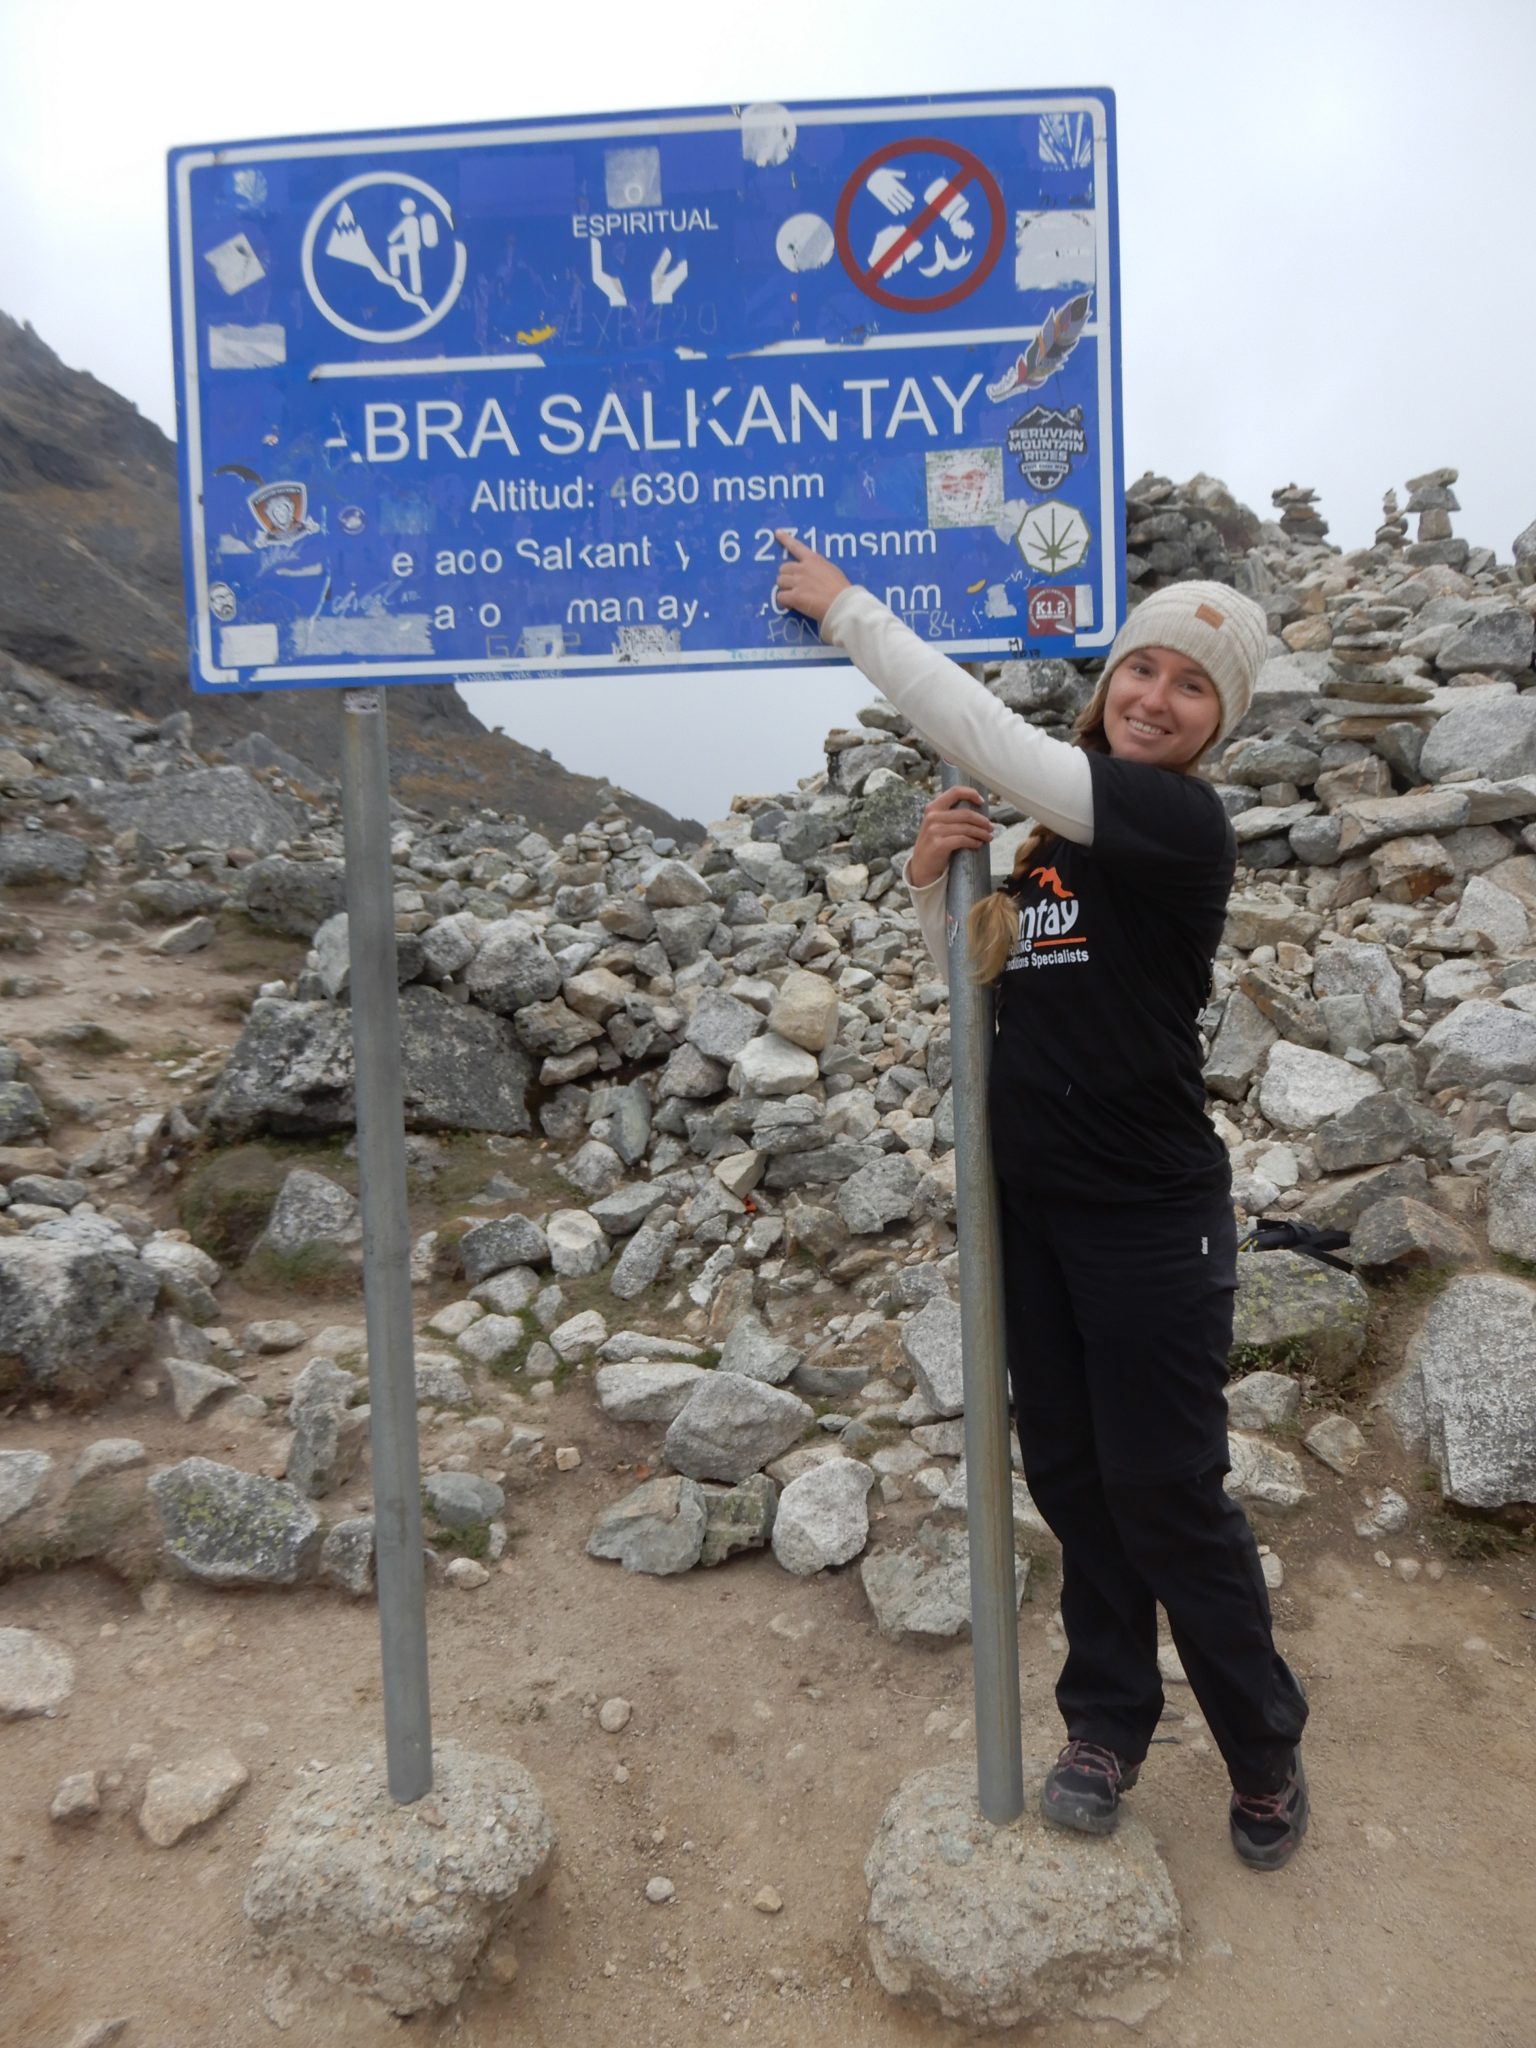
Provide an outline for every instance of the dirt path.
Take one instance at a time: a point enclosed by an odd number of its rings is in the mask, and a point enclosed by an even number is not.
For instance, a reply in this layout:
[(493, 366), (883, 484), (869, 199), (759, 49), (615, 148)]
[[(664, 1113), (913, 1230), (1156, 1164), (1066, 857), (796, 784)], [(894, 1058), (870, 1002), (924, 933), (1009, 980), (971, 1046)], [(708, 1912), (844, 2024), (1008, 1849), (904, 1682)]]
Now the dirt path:
[[(549, 1455), (508, 1477), (514, 1551), (478, 1592), (430, 1591), (435, 1734), (520, 1759), (537, 1777), (561, 1836), (555, 1876), (519, 1935), (516, 1983), (476, 1982), (451, 2014), (402, 2025), (355, 2001), (331, 1998), (280, 2010), (288, 2039), (322, 2048), (368, 2048), (406, 2036), (428, 2048), (608, 2041), (682, 2048), (725, 2040), (903, 2048), (961, 2039), (959, 2029), (906, 2015), (881, 1993), (864, 1959), (862, 1863), (886, 1800), (908, 1772), (966, 1751), (971, 1735), (969, 1650), (895, 1648), (875, 1634), (855, 1569), (801, 1583), (762, 1554), (672, 1581), (633, 1577), (583, 1555), (592, 1516), (625, 1492), (660, 1432), (608, 1424), (579, 1379), (551, 1404), (546, 1443), (581, 1446), (580, 1469), (558, 1474)], [(1286, 1565), (1275, 1608), (1284, 1646), (1310, 1689), (1314, 1830), (1289, 1872), (1261, 1880), (1239, 1869), (1226, 1842), (1224, 1774), (1181, 1688), (1135, 1802), (1165, 1854), (1185, 1916), (1184, 1965), (1167, 2002), (1139, 2031), (1150, 2048), (1526, 2047), (1536, 2036), (1533, 1719), (1536, 1591), (1528, 1551), (1405, 1583), (1379, 1568), (1352, 1529), (1361, 1485), (1395, 1484), (1418, 1500), (1417, 1473), (1377, 1446), (1351, 1485), (1308, 1465), (1318, 1496), (1295, 1522), (1262, 1526)], [(80, 2024), (130, 2014), (122, 2048), (257, 2048), (284, 2038), (262, 2007), (270, 1970), (247, 1943), (239, 1898), (266, 1819), (298, 1775), (338, 1761), (381, 1729), (375, 1611), (328, 1593), (218, 1595), (187, 1585), (155, 1585), (143, 1596), (83, 1567), (0, 1586), (0, 1625), (39, 1628), (74, 1654), (77, 1686), (57, 1717), (0, 1727), (0, 2045), (61, 2048)], [(44, 953), (14, 963), (44, 981), (6, 1028), (47, 1048), (61, 1026), (94, 1016), (125, 1041), (119, 1049), (49, 1053), (48, 1082), (98, 1099), (113, 1123), (184, 1093), (191, 1054), (226, 1049), (251, 986), (300, 951), (237, 933), (192, 960), (69, 950), (67, 930), (100, 919), (48, 905)], [(159, 1463), (194, 1452), (275, 1470), (282, 1444), (259, 1423), (181, 1423), (128, 1387), (88, 1419), (34, 1413), (7, 1426), (7, 1441), (69, 1455), (92, 1436), (133, 1435)], [(166, 1853), (146, 1844), (132, 1818), (147, 1770), (217, 1741), (231, 1745), (253, 1774), (240, 1801), (201, 1835)], [(1043, 1760), (1056, 1750), (1054, 1596), (1044, 1583), (1020, 1619), (1026, 1750)], [(123, 1774), (101, 1817), (77, 1831), (51, 1825), (46, 1807), (64, 1775), (91, 1768)], [(308, 1329), (359, 1318), (360, 1303), (262, 1301), (230, 1281), (219, 1293), (227, 1321), (294, 1312)], [(1391, 1552), (1431, 1559), (1446, 1530), (1424, 1515)], [(1104, 2022), (1051, 2028), (1050, 2048), (1125, 2038)], [(595, 1707), (617, 1693), (635, 1708), (621, 1736), (601, 1733)], [(277, 1399), (302, 1351), (257, 1365), (260, 1390)], [(174, 1187), (124, 1192), (173, 1222)], [(658, 1873), (677, 1886), (670, 1905), (649, 1906), (643, 1888)], [(750, 1903), (764, 1884), (782, 1894), (783, 1912), (766, 1918)], [(143, 985), (153, 1000), (100, 1001)]]
[[(514, 1553), (478, 1593), (430, 1592), (435, 1733), (520, 1759), (539, 1781), (562, 1837), (556, 1874), (516, 1943), (523, 1966), (515, 1985), (475, 1984), (453, 2014), (411, 2023), (412, 2039), (484, 2047), (622, 2037), (628, 2044), (799, 2043), (810, 2033), (858, 2047), (958, 2039), (958, 2029), (906, 2016), (885, 1999), (864, 1960), (862, 1863), (886, 1798), (908, 1771), (953, 1755), (970, 1740), (969, 1651), (893, 1648), (874, 1634), (855, 1571), (800, 1583), (763, 1555), (674, 1581), (632, 1577), (582, 1554), (592, 1513), (622, 1491), (649, 1432), (614, 1430), (576, 1384), (557, 1398), (549, 1441), (581, 1444), (585, 1462), (565, 1475), (546, 1462), (516, 1485)], [(1536, 2032), (1536, 1979), (1527, 1963), (1536, 1889), (1532, 1589), (1525, 1561), (1449, 1567), (1441, 1582), (1400, 1583), (1323, 1512), (1274, 1538), (1288, 1569), (1276, 1618), (1315, 1704), (1308, 1751), (1317, 1815), (1303, 1855), (1276, 1879), (1243, 1873), (1226, 1844), (1222, 1774), (1181, 1689), (1135, 1803), (1166, 1856), (1185, 1918), (1185, 1965), (1166, 2004), (1140, 2031), (1152, 2048), (1437, 2042), (1451, 2048), (1525, 2048)], [(78, 1685), (56, 1720), (19, 1722), (0, 1733), (0, 2039), (51, 2048), (87, 2019), (133, 2014), (124, 2048), (244, 2048), (279, 2038), (261, 2003), (268, 1969), (247, 1944), (238, 1901), (265, 1819), (296, 1776), (340, 1759), (380, 1723), (374, 1611), (326, 1594), (220, 1596), (189, 1586), (154, 1587), (145, 1601), (85, 1569), (15, 1583), (0, 1592), (0, 1624), (42, 1628), (75, 1654)], [(206, 1833), (164, 1853), (139, 1837), (129, 1807), (150, 1764), (226, 1740), (252, 1769), (250, 1788)], [(1052, 1600), (1046, 1592), (1021, 1617), (1026, 1749), (1054, 1752)], [(348, 2048), (395, 2038), (400, 2024), (347, 2000), (302, 2007), (290, 2037)], [(50, 1825), (45, 1807), (60, 1777), (91, 1766), (127, 1774), (108, 1811), (79, 1833)], [(623, 1735), (601, 1733), (594, 1708), (616, 1692), (635, 1706)], [(1053, 2028), (1052, 2048), (1120, 2037), (1103, 2022)], [(646, 1904), (645, 1881), (660, 1872), (677, 1886), (669, 1906)], [(750, 1904), (765, 1883), (786, 1902), (771, 1919)], [(98, 1417), (101, 1434), (131, 1425), (127, 1406)]]

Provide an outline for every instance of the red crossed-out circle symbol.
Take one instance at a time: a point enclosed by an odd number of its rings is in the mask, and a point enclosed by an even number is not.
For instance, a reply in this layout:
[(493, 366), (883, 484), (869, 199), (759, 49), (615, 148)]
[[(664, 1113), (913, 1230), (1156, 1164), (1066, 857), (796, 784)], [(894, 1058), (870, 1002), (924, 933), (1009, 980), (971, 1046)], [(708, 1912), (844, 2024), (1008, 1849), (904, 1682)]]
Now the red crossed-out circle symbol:
[[(950, 140), (918, 137), (890, 142), (864, 160), (847, 181), (839, 198), (834, 219), (835, 243), (844, 266), (859, 289), (886, 308), (908, 314), (946, 310), (978, 289), (994, 269), (1003, 247), (1007, 227), (1003, 197), (996, 177), (974, 154)], [(989, 203), (991, 222), (988, 240), (977, 261), (956, 284), (934, 294), (900, 293), (887, 288), (883, 280), (958, 195), (972, 182), (979, 184)], [(947, 174), (944, 186), (868, 269), (854, 256), (850, 236), (851, 208), (872, 173), (895, 158), (916, 154), (940, 158)]]

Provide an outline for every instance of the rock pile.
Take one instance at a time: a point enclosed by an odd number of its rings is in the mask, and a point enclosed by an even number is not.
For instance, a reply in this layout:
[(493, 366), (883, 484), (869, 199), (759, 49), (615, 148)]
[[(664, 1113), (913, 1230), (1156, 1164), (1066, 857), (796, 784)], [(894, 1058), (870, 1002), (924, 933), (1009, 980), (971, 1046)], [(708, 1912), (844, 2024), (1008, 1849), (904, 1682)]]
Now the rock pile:
[[(890, 704), (872, 702), (794, 792), (744, 798), (690, 850), (633, 823), (615, 803), (557, 844), (515, 817), (396, 815), (392, 842), (408, 1128), (526, 1136), (567, 1192), (536, 1199), (510, 1179), (415, 1247), (417, 1282), (461, 1281), (424, 1330), (420, 1391), (464, 1446), (429, 1502), (442, 1527), (497, 1531), (505, 1418), (464, 1416), (494, 1374), (536, 1402), (569, 1372), (591, 1369), (598, 1405), (666, 1467), (598, 1518), (588, 1548), (631, 1569), (676, 1573), (761, 1546), (799, 1575), (859, 1557), (876, 1513), (904, 1499), (926, 1513), (899, 1568), (865, 1574), (882, 1628), (950, 1633), (964, 1617), (950, 1053), (945, 987), (923, 950), (899, 871), (937, 777), (935, 753)], [(1536, 561), (1506, 563), (1449, 535), (1454, 470), (1410, 482), (1418, 539), (1391, 505), (1372, 547), (1341, 555), (1306, 489), (1277, 491), (1278, 521), (1260, 521), (1212, 479), (1140, 479), (1127, 502), (1132, 585), (1216, 575), (1256, 596), (1276, 636), (1249, 715), (1210, 767), (1240, 845), (1240, 875), (1203, 1025), (1213, 1117), (1231, 1152), (1240, 1207), (1349, 1231), (1364, 1276), (1485, 1264), (1482, 1228), (1523, 1304), (1536, 1247)], [(0, 875), (111, 908), (128, 942), (187, 947), (224, 908), (312, 943), (304, 971), (262, 990), (231, 1058), (164, 1119), (110, 1131), (68, 1163), (46, 1152), (47, 1116), (13, 1052), (1, 1073), (0, 1354), (12, 1393), (90, 1395), (156, 1349), (185, 1418), (255, 1398), (211, 1354), (221, 1265), (112, 1194), (166, 1147), (346, 1131), (352, 1116), (342, 844), (335, 805), (282, 770), (201, 763), (174, 720), (152, 729), (104, 713), (53, 732), (47, 683), (13, 666), (0, 694), (11, 742), (0, 758)], [(362, 1453), (361, 1383), (320, 1343), (284, 1418), (294, 1432), (285, 1483), (189, 1458), (149, 1480), (168, 1562), (225, 1582), (367, 1584), (367, 1516), (328, 1525), (312, 1503), (345, 1486)], [(1361, 1358), (1370, 1302), (1360, 1279), (1283, 1252), (1244, 1258), (1236, 1365), (1306, 1370), (1326, 1394)], [(1494, 1469), (1467, 1483), (1459, 1397), (1431, 1363), (1398, 1420), (1423, 1436), (1456, 1499), (1525, 1499), (1536, 1464), (1536, 1425), (1515, 1425)], [(323, 1175), (294, 1173), (267, 1218), (261, 1254), (356, 1259), (356, 1209)], [(1064, 731), (1093, 686), (1070, 662), (1005, 663), (990, 686), (1022, 715)], [(1281, 1512), (1307, 1493), (1294, 1456), (1240, 1431), (1232, 1485)], [(19, 1524), (63, 1516), (80, 1478), (17, 1466), (6, 1452)], [(1039, 1518), (1019, 1486), (1020, 1597)], [(96, 1446), (114, 1486), (145, 1481)], [(1477, 1366), (1491, 1380), (1512, 1354), (1494, 1344)], [(25, 944), (25, 898), (6, 916)]]

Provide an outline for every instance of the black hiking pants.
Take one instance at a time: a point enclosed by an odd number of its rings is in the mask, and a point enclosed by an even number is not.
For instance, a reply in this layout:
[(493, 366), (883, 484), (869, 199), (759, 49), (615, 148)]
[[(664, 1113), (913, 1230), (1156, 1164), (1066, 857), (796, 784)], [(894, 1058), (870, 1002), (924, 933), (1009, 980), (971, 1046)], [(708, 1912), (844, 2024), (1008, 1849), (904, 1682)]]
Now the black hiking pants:
[(1055, 1692), (1069, 1735), (1110, 1748), (1132, 1765), (1143, 1760), (1165, 1703), (1156, 1660), (1156, 1606), (1162, 1603), (1186, 1676), (1239, 1792), (1278, 1790), (1308, 1714), (1301, 1687), (1275, 1648), (1267, 1593), (1251, 1527), (1221, 1482), (1229, 1468), (1224, 1394), (1236, 1279), (1236, 1230), (1226, 1192), (1112, 1208), (1030, 1198), (1005, 1184), (1000, 1187), (1009, 1368), (1026, 1480), (1038, 1508), (1062, 1544), (1062, 1616), (1069, 1649)]

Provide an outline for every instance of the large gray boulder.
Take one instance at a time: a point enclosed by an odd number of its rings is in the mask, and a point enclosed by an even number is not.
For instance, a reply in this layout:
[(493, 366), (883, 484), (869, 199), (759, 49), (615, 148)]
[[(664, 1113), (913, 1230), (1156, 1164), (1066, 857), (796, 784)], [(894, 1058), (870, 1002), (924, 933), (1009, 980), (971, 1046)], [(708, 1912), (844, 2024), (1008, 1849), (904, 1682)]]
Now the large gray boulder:
[(1229, 995), (1203, 1071), (1208, 1092), (1224, 1100), (1240, 1101), (1246, 1094), (1255, 1074), (1260, 1071), (1269, 1052), (1279, 1039), (1279, 1030), (1240, 988)]
[(1037, 1812), (1044, 1761), (1028, 1762), (1023, 1815), (1008, 1827), (994, 1826), (978, 1811), (975, 1762), (963, 1759), (909, 1776), (886, 1809), (864, 1867), (870, 1890), (867, 1937), (873, 1970), (886, 1992), (928, 2013), (986, 2030), (1112, 2018), (1134, 2025), (1167, 1997), (1168, 1980), (1180, 1961), (1180, 1907), (1148, 1826), (1127, 1812), (1107, 1839), (1072, 1834), (1049, 1826)]
[(1488, 1240), (1490, 1248), (1528, 1261), (1536, 1260), (1536, 1135), (1518, 1136), (1492, 1168), (1488, 1192)]
[(1238, 1287), (1235, 1301), (1232, 1361), (1235, 1369), (1307, 1367), (1326, 1379), (1341, 1376), (1358, 1360), (1364, 1348), (1370, 1300), (1360, 1280), (1295, 1251), (1275, 1250), (1247, 1253), (1238, 1258)]
[(1425, 781), (1438, 783), (1469, 769), (1488, 780), (1501, 780), (1536, 773), (1536, 698), (1520, 695), (1487, 695), (1479, 691), (1464, 705), (1456, 705), (1439, 719), (1424, 744), (1419, 771)]
[(1472, 998), (1461, 1003), (1426, 1031), (1420, 1044), (1432, 1056), (1424, 1081), (1431, 1092), (1450, 1086), (1475, 1088), (1499, 1079), (1522, 1083), (1536, 1080), (1536, 1017), (1489, 1000)]
[(149, 1354), (152, 1340), (150, 1322), (159, 1292), (159, 1279), (142, 1263), (129, 1239), (106, 1231), (98, 1239), (45, 1237), (36, 1232), (0, 1241), (0, 1395), (12, 1399), (24, 1393), (57, 1395), (73, 1399), (103, 1394), (123, 1372)]
[(194, 1456), (151, 1476), (147, 1488), (163, 1526), (167, 1561), (185, 1576), (220, 1586), (287, 1586), (306, 1575), (317, 1559), (322, 1535), (321, 1519), (292, 1486)]
[(737, 1483), (762, 1468), (798, 1442), (815, 1417), (812, 1408), (792, 1394), (741, 1375), (717, 1371), (708, 1375), (670, 1426), (665, 1439), (665, 1457), (675, 1469), (695, 1479)]
[(638, 1359), (602, 1364), (595, 1373), (595, 1390), (603, 1413), (620, 1422), (672, 1422), (706, 1376), (706, 1368), (680, 1360)]
[(1402, 981), (1385, 946), (1353, 940), (1341, 940), (1319, 950), (1313, 976), (1313, 988), (1317, 998), (1349, 994), (1363, 995), (1367, 1003), (1373, 1031), (1377, 1040), (1393, 1037), (1403, 1016)]
[(946, 1293), (935, 1293), (903, 1327), (901, 1338), (903, 1352), (915, 1375), (919, 1392), (935, 1416), (954, 1417), (963, 1412), (963, 1385), (960, 1306)]
[(1311, 1143), (1319, 1166), (1326, 1173), (1347, 1172), (1394, 1161), (1411, 1151), (1438, 1160), (1449, 1156), (1454, 1140), (1450, 1126), (1403, 1091), (1386, 1091), (1366, 1097), (1315, 1129)]
[(337, 859), (298, 861), (274, 854), (252, 864), (243, 872), (242, 899), (245, 912), (257, 925), (305, 941), (346, 908), (345, 864)]
[[(242, 1035), (217, 1082), (206, 1113), (206, 1129), (218, 1142), (235, 1143), (259, 1134), (312, 1135), (352, 1129), (355, 1121), (350, 1012), (327, 1004), (261, 998), (253, 1005)], [(414, 985), (400, 992), (400, 1015), (406, 1128), (421, 1131), (466, 1129), (518, 1135), (531, 1127), (525, 1096), (531, 1077), (530, 1065), (509, 1023), (474, 1007), (455, 1003), (433, 987)]]
[(1518, 678), (1531, 667), (1536, 637), (1536, 618), (1517, 605), (1501, 605), (1480, 612), (1445, 641), (1435, 656), (1435, 666), (1444, 674), (1490, 673), (1511, 672)]
[[(880, 1634), (892, 1639), (960, 1640), (969, 1636), (971, 1627), (971, 1592), (968, 1532), (964, 1526), (944, 1525), (930, 1519), (921, 1524), (911, 1544), (864, 1559), (859, 1574)], [(1027, 1558), (1015, 1556), (1015, 1606), (1022, 1604), (1031, 1567)]]
[(279, 797), (238, 766), (223, 766), (164, 775), (142, 784), (114, 785), (88, 792), (80, 801), (83, 809), (115, 833), (134, 828), (157, 849), (187, 846), (227, 849), (246, 846), (261, 855), (274, 852), (281, 843), (296, 838), (306, 829), (307, 813), (302, 805)]
[(474, 1000), (481, 1008), (509, 1015), (522, 1007), (555, 998), (561, 989), (560, 965), (550, 955), (535, 927), (525, 919), (514, 916), (484, 927), (478, 949), (464, 977)]
[(373, 1750), (342, 1762), (288, 1794), (272, 1815), (244, 1895), (243, 1911), (264, 1952), (405, 2015), (453, 2005), (484, 1950), (503, 1930), (517, 1906), (538, 1892), (547, 1878), (557, 1839), (536, 1782), (515, 1760), (473, 1753), (450, 1739), (434, 1744), (431, 1794), (426, 1799), (402, 1805), (391, 1798), (383, 1753)]
[(689, 1569), (699, 1561), (706, 1533), (706, 1513), (703, 1493), (693, 1479), (682, 1475), (667, 1475), (645, 1482), (599, 1516), (587, 1540), (587, 1553), (593, 1557), (618, 1561), (629, 1571), (653, 1575), (672, 1575)]
[(918, 1209), (922, 1191), (922, 1176), (904, 1154), (887, 1154), (856, 1171), (840, 1184), (835, 1200), (836, 1209), (849, 1230), (857, 1235), (876, 1235), (890, 1223), (910, 1220)]
[(1434, 1301), (1408, 1348), (1404, 1378), (1412, 1387), (1408, 1398), (1400, 1389), (1392, 1411), (1400, 1421), (1417, 1413), (1446, 1496), (1464, 1506), (1485, 1509), (1536, 1501), (1536, 1288), (1509, 1276), (1480, 1274), (1455, 1278)]
[(362, 1223), (359, 1202), (348, 1189), (320, 1174), (307, 1169), (293, 1169), (286, 1176), (264, 1229), (253, 1247), (253, 1256), (263, 1252), (292, 1254), (317, 1244), (349, 1249), (362, 1246)]
[(472, 1287), (513, 1266), (541, 1266), (549, 1263), (550, 1249), (544, 1231), (527, 1216), (513, 1214), (481, 1225), (467, 1232), (460, 1242), (459, 1251), (467, 1284)]
[(86, 843), (68, 834), (44, 829), (39, 831), (0, 832), (0, 886), (34, 886), (52, 883), (77, 884), (84, 880), (92, 859), (91, 849)]
[(1330, 1054), (1281, 1040), (1271, 1048), (1259, 1089), (1259, 1108), (1270, 1123), (1291, 1131), (1308, 1131), (1381, 1090), (1380, 1079)]
[(40, 1099), (30, 1085), (18, 1080), (0, 1081), (0, 1144), (23, 1143), (46, 1134), (49, 1128), (49, 1119)]
[(764, 1015), (749, 1004), (718, 990), (704, 990), (685, 1031), (685, 1039), (707, 1058), (730, 1064), (764, 1028)]
[(865, 1547), (869, 1531), (867, 1497), (875, 1476), (870, 1466), (848, 1457), (834, 1458), (793, 1479), (780, 1493), (772, 1533), (772, 1548), (779, 1564), (794, 1575), (804, 1577), (851, 1560)]

